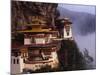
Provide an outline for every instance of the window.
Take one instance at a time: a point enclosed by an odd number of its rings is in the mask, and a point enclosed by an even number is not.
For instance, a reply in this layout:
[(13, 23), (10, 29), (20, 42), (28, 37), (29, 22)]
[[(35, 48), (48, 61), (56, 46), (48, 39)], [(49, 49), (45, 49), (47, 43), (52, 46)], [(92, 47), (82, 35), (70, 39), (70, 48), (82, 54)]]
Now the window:
[(31, 38), (32, 43), (35, 43), (35, 39), (33, 38)]
[(24, 45), (30, 45), (31, 43), (31, 39), (29, 38), (25, 38), (24, 41)]
[(23, 59), (24, 64), (25, 63), (25, 59)]
[(27, 57), (27, 55), (24, 51), (24, 53), (22, 53), (22, 57)]
[(67, 36), (69, 36), (69, 32), (67, 32)]
[(45, 44), (45, 38), (37, 38), (35, 39), (36, 43), (37, 44)]
[(24, 57), (24, 53), (22, 53), (22, 57)]
[(17, 64), (19, 64), (19, 59), (17, 59)]
[(11, 65), (13, 62), (11, 57), (11, 59)]
[(66, 31), (69, 31), (69, 26), (67, 26), (65, 27)]
[(13, 64), (15, 64), (15, 59), (13, 59)]
[(24, 53), (24, 57), (26, 57), (26, 53)]

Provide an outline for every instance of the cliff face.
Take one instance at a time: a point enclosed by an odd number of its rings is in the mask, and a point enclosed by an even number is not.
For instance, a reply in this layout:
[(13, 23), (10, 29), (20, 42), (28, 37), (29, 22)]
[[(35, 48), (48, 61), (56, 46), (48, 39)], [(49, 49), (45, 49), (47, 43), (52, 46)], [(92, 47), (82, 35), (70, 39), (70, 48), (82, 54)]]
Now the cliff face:
[(69, 70), (79, 70), (86, 69), (86, 66), (85, 61), (83, 55), (79, 50), (74, 40), (62, 40), (61, 43), (61, 48), (58, 53), (60, 64), (61, 71), (62, 70), (64, 71)]
[(12, 22), (11, 20), (12, 24), (12, 31), (15, 31), (18, 25), (23, 25), (27, 23), (31, 23), (30, 20), (29, 16), (37, 16), (35, 15), (42, 16), (44, 18), (46, 18), (47, 25), (49, 25), (49, 26), (54, 28), (55, 26), (55, 20), (58, 18), (59, 14), (59, 13), (57, 9), (58, 4), (48, 3), (42, 3), (38, 2), (37, 4), (37, 2), (33, 2), (19, 1), (12, 1), (12, 7), (11, 5), (12, 9), (11, 7), (12, 17), (11, 15), (12, 19)]

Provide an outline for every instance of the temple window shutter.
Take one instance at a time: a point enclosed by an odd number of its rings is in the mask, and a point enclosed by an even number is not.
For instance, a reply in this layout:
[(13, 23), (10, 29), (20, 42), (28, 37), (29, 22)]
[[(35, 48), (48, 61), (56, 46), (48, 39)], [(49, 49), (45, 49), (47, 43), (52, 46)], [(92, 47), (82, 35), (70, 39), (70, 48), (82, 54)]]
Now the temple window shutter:
[(19, 59), (17, 59), (17, 64), (19, 64)]
[(13, 59), (13, 64), (15, 64), (15, 59)]
[(69, 32), (67, 32), (67, 36), (69, 36)]

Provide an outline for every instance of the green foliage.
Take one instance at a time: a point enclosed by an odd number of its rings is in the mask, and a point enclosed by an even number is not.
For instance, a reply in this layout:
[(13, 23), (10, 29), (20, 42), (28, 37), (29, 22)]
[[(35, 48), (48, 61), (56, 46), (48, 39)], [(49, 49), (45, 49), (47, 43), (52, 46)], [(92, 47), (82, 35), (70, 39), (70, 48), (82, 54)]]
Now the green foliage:
[(61, 70), (81, 70), (86, 69), (86, 62), (83, 55), (79, 50), (74, 40), (62, 40), (61, 47), (61, 48), (58, 53), (59, 59), (59, 60), (61, 64), (60, 63)]

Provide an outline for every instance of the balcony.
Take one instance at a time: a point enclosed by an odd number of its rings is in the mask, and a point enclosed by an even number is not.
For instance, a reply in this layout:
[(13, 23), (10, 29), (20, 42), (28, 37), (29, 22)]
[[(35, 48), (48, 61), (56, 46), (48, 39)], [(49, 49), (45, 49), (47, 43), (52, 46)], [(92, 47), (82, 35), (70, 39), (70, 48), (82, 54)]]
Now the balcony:
[(55, 47), (59, 46), (60, 48), (60, 41), (51, 41), (53, 42), (41, 44), (31, 43), (30, 47), (36, 47), (40, 48), (38, 47), (42, 48), (46, 48), (50, 47), (48, 48)]
[(32, 64), (45, 63), (49, 63), (54, 61), (50, 59), (52, 58), (50, 57), (47, 59), (34, 60), (28, 61), (30, 60), (25, 61), (26, 64)]

